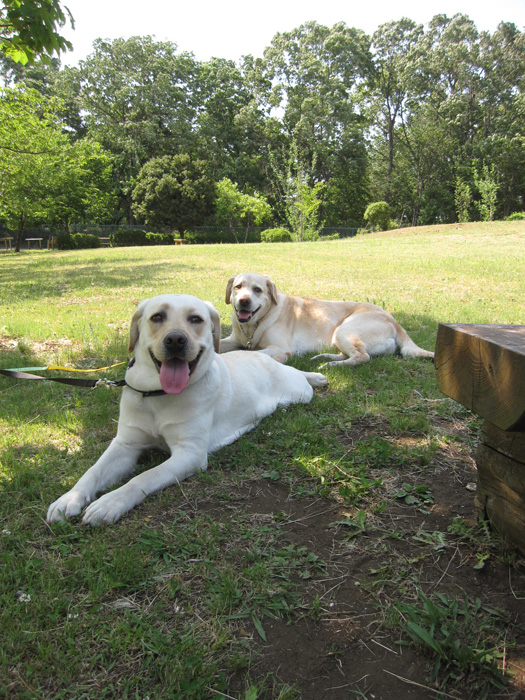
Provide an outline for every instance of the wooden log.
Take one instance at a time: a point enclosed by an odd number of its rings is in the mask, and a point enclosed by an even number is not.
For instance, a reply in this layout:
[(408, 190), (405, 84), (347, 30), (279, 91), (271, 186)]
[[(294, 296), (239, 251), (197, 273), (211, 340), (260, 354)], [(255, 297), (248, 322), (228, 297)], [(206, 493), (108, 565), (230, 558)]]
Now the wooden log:
[(525, 433), (508, 432), (500, 430), (492, 424), (485, 422), (482, 429), (480, 442), (475, 455), (478, 474), (477, 506), (483, 508), (492, 524), (518, 548), (525, 555)]
[(525, 431), (525, 326), (464, 324), (449, 324), (441, 323), (438, 328), (435, 352), (435, 363), (438, 385), (441, 391), (504, 431)]

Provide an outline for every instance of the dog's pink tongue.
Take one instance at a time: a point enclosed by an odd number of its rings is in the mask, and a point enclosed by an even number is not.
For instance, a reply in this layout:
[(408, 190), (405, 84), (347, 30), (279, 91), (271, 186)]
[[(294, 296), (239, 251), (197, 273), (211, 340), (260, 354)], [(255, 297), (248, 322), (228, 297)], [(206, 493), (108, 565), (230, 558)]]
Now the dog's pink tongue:
[(160, 380), (163, 391), (168, 394), (179, 394), (184, 391), (189, 381), (190, 372), (188, 363), (177, 359), (162, 362), (160, 372)]
[(243, 320), (246, 321), (250, 319), (252, 315), (252, 312), (248, 311), (244, 311), (241, 310), (238, 312), (238, 316), (239, 320)]

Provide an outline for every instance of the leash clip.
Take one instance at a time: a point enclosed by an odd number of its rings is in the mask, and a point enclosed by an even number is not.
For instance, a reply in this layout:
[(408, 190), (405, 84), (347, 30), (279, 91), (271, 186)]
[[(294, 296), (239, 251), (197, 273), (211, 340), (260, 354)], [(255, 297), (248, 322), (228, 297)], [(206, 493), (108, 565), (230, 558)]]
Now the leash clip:
[(115, 382), (106, 378), (104, 378), (96, 381), (92, 388), (97, 388), (100, 386), (104, 386), (108, 389), (115, 388), (120, 385)]

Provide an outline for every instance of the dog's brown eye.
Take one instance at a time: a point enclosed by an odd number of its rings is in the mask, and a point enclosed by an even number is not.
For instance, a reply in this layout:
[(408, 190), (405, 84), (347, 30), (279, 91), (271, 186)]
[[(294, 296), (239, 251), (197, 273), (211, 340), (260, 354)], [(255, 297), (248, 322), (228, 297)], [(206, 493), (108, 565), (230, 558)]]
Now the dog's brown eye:
[(242, 284), (238, 284), (233, 287), (237, 290), (242, 288)]
[(253, 291), (258, 294), (262, 292), (262, 289), (259, 287), (255, 287), (254, 286)]
[(199, 316), (195, 315), (191, 316), (190, 315), (189, 322), (192, 324), (199, 324), (203, 322), (203, 318)]
[(156, 313), (151, 316), (150, 319), (153, 323), (161, 323), (164, 319), (164, 314), (160, 313)]

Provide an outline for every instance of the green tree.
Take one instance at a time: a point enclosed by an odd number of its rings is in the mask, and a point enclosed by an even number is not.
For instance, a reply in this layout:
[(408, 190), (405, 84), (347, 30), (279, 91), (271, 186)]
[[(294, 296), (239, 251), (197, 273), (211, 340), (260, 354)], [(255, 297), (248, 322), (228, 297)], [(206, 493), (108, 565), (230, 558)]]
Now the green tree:
[[(370, 73), (372, 66), (369, 48), (370, 40), (363, 32), (340, 23), (328, 28), (311, 21), (292, 31), (276, 35), (264, 53), (266, 79), (271, 81), (273, 91), (268, 99), (271, 107), (281, 112), (284, 131), (289, 141), (295, 140), (301, 159), (313, 166), (314, 182), (322, 182), (328, 185), (333, 180), (337, 183), (335, 187), (343, 192), (349, 189), (356, 195), (354, 207), (343, 210), (345, 218), (360, 218), (366, 202), (361, 197), (366, 185), (367, 158), (363, 156), (365, 122), (359, 96), (360, 85)], [(279, 169), (286, 169), (286, 160)]]
[(72, 143), (63, 128), (63, 124), (57, 116), (62, 107), (57, 99), (44, 97), (37, 91), (19, 87), (0, 90), (0, 215), (10, 228), (18, 231), (16, 248), (19, 252), (25, 229), (29, 226), (43, 222), (60, 224), (67, 230), (70, 223), (83, 221), (87, 218), (95, 219), (106, 214), (114, 199), (109, 191), (109, 181), (111, 170), (110, 160), (98, 144), (87, 141), (79, 141)]
[(46, 192), (52, 182), (53, 164), (68, 149), (69, 143), (66, 135), (62, 132), (55, 113), (56, 102), (42, 97), (37, 91), (14, 88), (0, 89), (0, 215), (11, 229), (17, 230), (16, 251), (19, 252), (25, 229), (29, 225), (46, 218)]
[(214, 220), (218, 225), (228, 225), (237, 243), (239, 240), (235, 228), (243, 226), (245, 230), (244, 242), (246, 242), (250, 226), (261, 226), (271, 221), (272, 210), (265, 198), (260, 195), (247, 195), (239, 191), (237, 184), (224, 177), (217, 185), (216, 210)]
[(205, 162), (192, 159), (188, 154), (173, 156), (164, 156), (152, 159), (141, 168), (133, 192), (133, 211), (140, 221), (152, 226), (168, 226), (179, 231), (182, 239), (185, 231), (204, 222), (214, 211), (216, 193), (214, 184), (207, 175)]
[(483, 221), (490, 221), (494, 220), (497, 201), (497, 196), (499, 188), (499, 179), (494, 166), (489, 167), (485, 164), (480, 175), (476, 169), (474, 171), (474, 181), (480, 195), (481, 201), (476, 203), (481, 215)]
[(319, 236), (319, 231), (322, 226), (320, 220), (321, 196), (325, 187), (323, 182), (314, 183), (315, 157), (311, 169), (301, 156), (295, 139), (293, 139), (290, 146), (285, 167), (281, 169), (275, 159), (271, 159), (272, 165), (274, 180), (281, 194), (284, 204), (284, 216), (297, 241), (310, 240), (316, 240)]
[(94, 53), (80, 66), (78, 103), (89, 134), (115, 156), (115, 173), (118, 180), (119, 194), (126, 219), (132, 224), (133, 219), (131, 206), (133, 183), (142, 166), (151, 159), (162, 156), (193, 152), (195, 144), (194, 128), (198, 104), (197, 64), (193, 56), (187, 53), (177, 54), (177, 45), (170, 42), (156, 42), (150, 37), (133, 37), (110, 42), (97, 39), (94, 43)]
[(33, 62), (39, 55), (48, 60), (53, 54), (73, 48), (72, 44), (61, 36), (58, 30), (66, 24), (68, 19), (74, 28), (74, 19), (66, 6), (63, 10), (58, 0), (2, 0), (0, 7), (0, 50), (14, 61), (24, 64)]
[(455, 196), (456, 214), (457, 212), (458, 222), (463, 223), (469, 222), (470, 218), (469, 213), (472, 200), (472, 194), (470, 186), (458, 176), (456, 179)]
[(267, 178), (261, 164), (266, 158), (268, 143), (267, 121), (262, 106), (257, 101), (257, 84), (253, 83), (261, 80), (251, 57), (244, 59), (243, 67), (237, 67), (233, 61), (215, 58), (207, 62), (200, 64), (198, 74), (199, 96), (200, 103), (195, 127), (196, 141), (196, 152), (208, 161), (216, 181), (227, 178), (238, 183), (242, 192), (265, 191), (267, 184)]
[(372, 36), (374, 68), (368, 93), (370, 103), (368, 109), (373, 130), (376, 151), (375, 166), (382, 174), (382, 194), (388, 203), (391, 199), (392, 182), (395, 165), (396, 145), (399, 135), (399, 125), (405, 122), (406, 116), (407, 104), (413, 92), (412, 63), (414, 52), (423, 34), (423, 27), (406, 18), (381, 25)]
[(500, 23), (496, 31), (491, 35), (484, 33), (481, 40), (484, 82), (482, 139), (478, 156), (481, 161), (493, 163), (498, 173), (498, 204), (504, 217), (512, 212), (525, 209), (525, 143), (523, 137), (525, 130), (525, 33), (520, 32), (513, 23)]
[(117, 203), (117, 198), (111, 190), (112, 160), (99, 144), (87, 139), (71, 142), (68, 148), (52, 165), (51, 178), (45, 197), (47, 220), (58, 224), (66, 233), (70, 233), (70, 225), (78, 223), (92, 223), (107, 220), (115, 210)]

